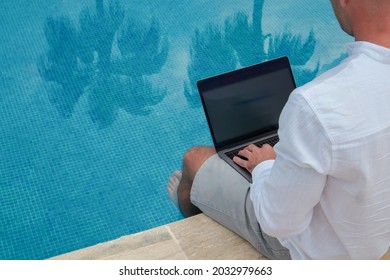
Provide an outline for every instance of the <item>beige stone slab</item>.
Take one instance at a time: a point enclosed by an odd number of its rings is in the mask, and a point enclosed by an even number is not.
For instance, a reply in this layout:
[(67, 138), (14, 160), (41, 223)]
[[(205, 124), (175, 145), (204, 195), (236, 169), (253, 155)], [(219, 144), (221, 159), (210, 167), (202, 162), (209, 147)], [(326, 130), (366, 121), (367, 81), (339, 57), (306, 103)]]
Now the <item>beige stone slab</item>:
[(111, 241), (86, 248), (51, 258), (53, 260), (122, 260), (126, 259), (131, 260), (160, 260), (213, 259), (265, 259), (252, 246), (240, 237), (204, 215), (201, 214), (196, 216), (146, 231), (140, 233), (127, 236)]
[(185, 260), (187, 259), (183, 252), (174, 240), (171, 239), (153, 244), (148, 246), (145, 246), (135, 250), (129, 250), (126, 252), (124, 252), (104, 258), (106, 260)]
[(247, 260), (252, 259), (267, 259), (259, 253), (246, 241), (239, 236), (202, 214), (184, 220), (179, 223), (175, 223), (168, 225), (169, 229), (188, 259), (196, 260), (200, 259), (227, 260), (229, 259), (234, 260), (243, 259)]
[(140, 233), (123, 237), (118, 239), (86, 248), (52, 258), (52, 259), (71, 260), (85, 260), (108, 259), (185, 259), (185, 256), (164, 225), (157, 228)]
[[(188, 259), (195, 260), (246, 260), (267, 259), (259, 253), (246, 241), (234, 233), (220, 225), (205, 215), (201, 214), (196, 216), (146, 231), (140, 233), (127, 236), (111, 241), (51, 258), (54, 260), (184, 260)], [(390, 249), (381, 259), (384, 260), (390, 260)]]

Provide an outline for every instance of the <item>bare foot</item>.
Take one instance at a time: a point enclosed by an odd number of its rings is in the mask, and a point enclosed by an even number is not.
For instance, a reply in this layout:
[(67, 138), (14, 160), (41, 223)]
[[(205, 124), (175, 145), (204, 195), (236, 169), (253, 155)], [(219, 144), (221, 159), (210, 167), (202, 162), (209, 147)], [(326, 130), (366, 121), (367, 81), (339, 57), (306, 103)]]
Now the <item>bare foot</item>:
[(175, 205), (175, 206), (179, 208), (178, 197), (178, 196), (177, 192), (180, 181), (182, 177), (182, 172), (180, 171), (175, 171), (169, 178), (167, 190), (170, 197), (170, 198)]

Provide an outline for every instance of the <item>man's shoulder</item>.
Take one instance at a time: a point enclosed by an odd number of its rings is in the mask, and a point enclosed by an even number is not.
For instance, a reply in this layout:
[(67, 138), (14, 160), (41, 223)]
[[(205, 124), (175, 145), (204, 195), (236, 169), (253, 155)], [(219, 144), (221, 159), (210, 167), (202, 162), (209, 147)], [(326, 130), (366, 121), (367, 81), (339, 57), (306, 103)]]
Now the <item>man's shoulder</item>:
[(343, 81), (347, 79), (348, 74), (346, 73), (350, 71), (349, 63), (350, 65), (350, 60), (345, 58), (340, 64), (333, 68), (322, 73), (311, 81), (302, 86), (298, 87), (296, 91), (304, 95), (309, 95), (316, 93), (317, 95), (321, 92), (327, 92), (337, 89), (346, 85)]
[(309, 103), (315, 107), (320, 106), (327, 106), (327, 104), (336, 102), (348, 97), (343, 93), (355, 85), (351, 78), (351, 77), (355, 76), (353, 72), (354, 70), (353, 64), (355, 63), (356, 58), (348, 57), (341, 62), (340, 64), (333, 68), (324, 72), (311, 81), (295, 89), (292, 94), (299, 95)]

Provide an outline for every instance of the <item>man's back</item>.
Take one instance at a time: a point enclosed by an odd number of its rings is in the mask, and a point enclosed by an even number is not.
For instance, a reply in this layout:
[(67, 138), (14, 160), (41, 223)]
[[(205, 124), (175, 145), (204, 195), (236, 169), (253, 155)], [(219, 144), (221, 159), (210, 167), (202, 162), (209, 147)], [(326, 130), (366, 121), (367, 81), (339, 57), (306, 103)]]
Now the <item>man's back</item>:
[[(390, 73), (390, 50), (369, 43), (357, 42), (349, 46), (350, 56), (338, 67), (298, 90), (295, 94), (299, 94), (307, 103), (321, 127), (316, 135), (317, 139), (307, 139), (314, 142), (321, 137), (328, 139), (316, 148), (323, 151), (314, 156), (320, 156), (318, 167), (311, 165), (321, 173), (327, 174), (319, 203), (313, 210), (311, 219), (304, 221), (309, 224), (302, 232), (294, 236), (285, 236), (282, 242), (296, 258), (359, 258), (367, 259), (378, 258), (386, 252), (390, 245)], [(310, 155), (304, 153), (300, 165), (311, 162)], [(281, 130), (292, 120), (285, 116), (281, 122)], [(307, 128), (303, 127), (295, 133), (304, 133)], [(294, 213), (290, 213), (293, 219)]]

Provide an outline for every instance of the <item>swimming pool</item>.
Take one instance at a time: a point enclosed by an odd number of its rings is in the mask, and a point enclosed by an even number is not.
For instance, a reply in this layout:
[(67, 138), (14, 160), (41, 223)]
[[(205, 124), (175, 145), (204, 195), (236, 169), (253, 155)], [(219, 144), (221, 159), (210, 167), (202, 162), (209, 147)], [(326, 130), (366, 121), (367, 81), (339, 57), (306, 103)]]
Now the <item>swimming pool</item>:
[[(0, 33), (3, 37), (0, 50), (0, 259), (42, 259), (100, 243), (181, 219), (181, 215), (169, 200), (166, 191), (166, 181), (172, 171), (180, 168), (182, 155), (191, 145), (211, 145), (211, 139), (194, 85), (197, 79), (278, 56), (293, 48), (290, 55), (296, 58), (294, 69), (298, 84), (306, 82), (339, 60), (333, 60), (341, 55), (343, 42), (350, 39), (328, 30), (331, 24), (338, 28), (328, 4), (316, 3), (304, 10), (297, 8), (303, 0), (295, 0), (288, 3), (274, 3), (270, 1), (198, 1), (194, 2), (153, 0), (131, 3), (127, 1), (50, 1), (5, 0), (0, 2)], [(288, 42), (290, 34), (299, 36), (305, 44), (305, 54), (300, 53), (300, 42), (294, 48), (277, 42)], [(231, 35), (251, 43), (238, 53), (239, 47), (226, 39)], [(311, 30), (298, 19), (313, 17)], [(247, 34), (242, 30), (253, 18), (255, 22)], [(282, 11), (288, 11), (286, 18), (275, 17)], [(262, 13), (252, 14), (255, 5)], [(290, 30), (284, 31), (286, 21), (290, 23)], [(321, 18), (313, 15), (321, 10)], [(254, 38), (260, 47), (253, 46)]]

